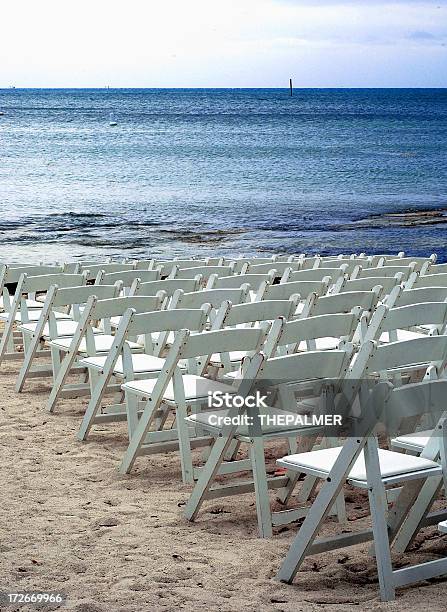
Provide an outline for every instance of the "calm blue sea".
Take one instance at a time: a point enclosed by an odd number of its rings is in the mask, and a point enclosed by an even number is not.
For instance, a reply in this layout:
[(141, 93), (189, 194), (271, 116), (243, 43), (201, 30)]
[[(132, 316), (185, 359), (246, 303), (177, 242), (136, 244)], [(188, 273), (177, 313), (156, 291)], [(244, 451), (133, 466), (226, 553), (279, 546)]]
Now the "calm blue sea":
[[(414, 255), (436, 252), (447, 260), (446, 224), (416, 227), (357, 228), (355, 222), (372, 214), (422, 208), (447, 207), (447, 90), (423, 89), (369, 90), (296, 90), (291, 99), (287, 89), (133, 89), (37, 90), (0, 89), (0, 216), (1, 260), (41, 259), (46, 261), (103, 255), (150, 256), (319, 252), (323, 254), (360, 251), (373, 252), (395, 252), (402, 250)], [(119, 125), (110, 127), (111, 118)]]

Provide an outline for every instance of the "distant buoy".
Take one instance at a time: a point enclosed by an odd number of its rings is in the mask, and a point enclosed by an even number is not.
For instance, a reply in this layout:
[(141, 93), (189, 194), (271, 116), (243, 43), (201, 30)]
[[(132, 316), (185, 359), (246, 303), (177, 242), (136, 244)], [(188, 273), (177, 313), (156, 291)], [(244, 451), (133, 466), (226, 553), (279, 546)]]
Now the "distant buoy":
[(2, 111), (0, 111), (0, 116), (3, 116), (5, 113)]
[(113, 118), (113, 114), (111, 113), (110, 112), (109, 122), (109, 126), (117, 126), (118, 124)]

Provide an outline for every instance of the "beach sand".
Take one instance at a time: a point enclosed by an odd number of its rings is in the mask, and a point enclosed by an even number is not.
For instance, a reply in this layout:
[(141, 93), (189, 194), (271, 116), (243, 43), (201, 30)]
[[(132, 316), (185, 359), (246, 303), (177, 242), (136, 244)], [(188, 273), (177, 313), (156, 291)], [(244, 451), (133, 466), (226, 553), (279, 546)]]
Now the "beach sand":
[[(437, 580), (399, 590), (397, 600), (387, 604), (380, 602), (374, 562), (367, 554), (367, 544), (308, 558), (292, 586), (277, 583), (274, 577), (297, 529), (297, 525), (291, 525), (267, 541), (258, 538), (253, 494), (206, 503), (195, 524), (188, 523), (180, 514), (191, 487), (182, 485), (177, 454), (139, 458), (131, 476), (119, 476), (117, 469), (126, 445), (126, 429), (123, 423), (95, 429), (89, 441), (81, 444), (75, 437), (86, 401), (77, 399), (63, 401), (52, 416), (44, 408), (50, 381), (35, 379), (28, 382), (24, 393), (19, 395), (13, 391), (18, 366), (8, 364), (1, 367), (0, 384), (3, 399), (0, 415), (1, 490), (0, 503), (0, 591), (55, 591), (67, 594), (67, 603), (60, 608), (79, 612), (199, 610), (233, 612), (323, 610), (429, 610), (434, 612), (446, 609), (446, 581)], [(397, 566), (416, 559), (425, 560), (447, 553), (447, 541), (433, 527), (417, 538), (414, 552), (395, 559)], [(349, 529), (361, 528), (369, 523), (366, 500), (362, 494), (348, 491)], [(326, 534), (339, 531), (336, 521), (327, 520), (324, 530)], [(9, 606), (8, 610), (32, 610), (36, 608)]]

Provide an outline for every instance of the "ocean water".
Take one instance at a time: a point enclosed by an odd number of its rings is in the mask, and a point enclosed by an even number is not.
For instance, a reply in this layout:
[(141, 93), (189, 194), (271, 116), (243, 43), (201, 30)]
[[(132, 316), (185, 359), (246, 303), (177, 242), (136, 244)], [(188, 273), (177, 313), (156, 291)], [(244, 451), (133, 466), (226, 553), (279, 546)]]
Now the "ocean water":
[[(447, 260), (446, 223), (411, 227), (357, 225), (371, 215), (415, 209), (447, 208), (447, 90), (423, 89), (369, 90), (295, 90), (292, 99), (286, 89), (137, 89), (33, 90), (9, 89), (0, 91), (0, 223), (1, 261), (55, 260), (124, 255), (128, 257), (233, 255), (276, 253), (405, 252), (416, 256), (437, 252), (442, 260)], [(109, 126), (111, 116), (119, 125)]]

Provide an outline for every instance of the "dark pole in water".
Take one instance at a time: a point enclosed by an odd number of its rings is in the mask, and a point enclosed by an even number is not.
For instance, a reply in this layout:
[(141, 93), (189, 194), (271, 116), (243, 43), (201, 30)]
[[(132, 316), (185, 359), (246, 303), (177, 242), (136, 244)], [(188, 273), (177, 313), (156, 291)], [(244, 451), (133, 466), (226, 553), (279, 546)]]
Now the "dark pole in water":
[(293, 96), (293, 91), (292, 78), (289, 79), (290, 92), (290, 96)]

